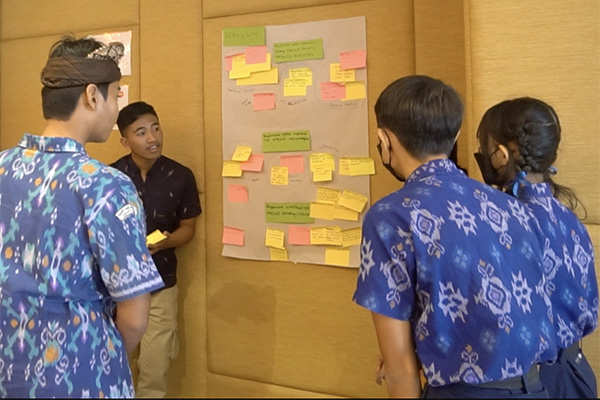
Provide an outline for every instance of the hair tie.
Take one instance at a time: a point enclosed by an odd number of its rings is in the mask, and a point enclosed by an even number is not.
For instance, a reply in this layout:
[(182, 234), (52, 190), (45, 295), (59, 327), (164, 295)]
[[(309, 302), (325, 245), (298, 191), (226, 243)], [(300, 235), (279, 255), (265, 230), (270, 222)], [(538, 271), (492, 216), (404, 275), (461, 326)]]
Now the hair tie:
[(548, 168), (548, 173), (551, 175), (555, 175), (557, 174), (557, 170), (556, 167), (552, 166)]
[(527, 173), (527, 172), (523, 170), (516, 175), (516, 176), (511, 185), (511, 193), (512, 193), (514, 197), (518, 197), (518, 192), (520, 188), (525, 186), (529, 186), (532, 184), (526, 179)]

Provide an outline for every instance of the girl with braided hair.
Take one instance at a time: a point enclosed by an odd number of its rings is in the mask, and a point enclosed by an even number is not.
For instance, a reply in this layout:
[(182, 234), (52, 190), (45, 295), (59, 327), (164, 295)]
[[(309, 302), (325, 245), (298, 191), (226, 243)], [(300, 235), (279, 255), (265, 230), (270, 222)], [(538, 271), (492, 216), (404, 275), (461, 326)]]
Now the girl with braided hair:
[(557, 171), (554, 166), (561, 137), (561, 128), (558, 116), (553, 108), (542, 100), (528, 97), (522, 97), (497, 103), (484, 113), (477, 132), (480, 149), (475, 155), (485, 182), (514, 196), (531, 209), (537, 220), (537, 224), (533, 223), (544, 251), (544, 264), (545, 280), (536, 284), (537, 289), (545, 292), (552, 303), (554, 328), (559, 349), (557, 360), (553, 363), (540, 364), (540, 377), (551, 398), (597, 398), (596, 379), (594, 373), (582, 352), (581, 345), (582, 338), (593, 332), (598, 324), (598, 290), (594, 266), (595, 262), (593, 246), (588, 232), (576, 213), (580, 207), (585, 218), (585, 209), (572, 190), (555, 182), (553, 178)]

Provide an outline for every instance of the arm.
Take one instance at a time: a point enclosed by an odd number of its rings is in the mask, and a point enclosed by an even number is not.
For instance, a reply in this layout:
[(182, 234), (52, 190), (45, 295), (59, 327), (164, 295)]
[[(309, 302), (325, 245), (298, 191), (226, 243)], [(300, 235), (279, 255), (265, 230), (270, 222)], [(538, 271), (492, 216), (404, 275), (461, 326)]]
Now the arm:
[(154, 254), (159, 251), (169, 248), (182, 246), (190, 241), (194, 237), (196, 229), (196, 217), (192, 218), (180, 220), (179, 227), (174, 231), (170, 233), (166, 231), (162, 232), (167, 237), (163, 240), (154, 244), (147, 244), (151, 254)]
[(380, 350), (383, 358), (383, 364), (385, 367), (385, 379), (388, 395), (392, 397), (419, 398), (421, 395), (421, 382), (419, 372), (419, 367), (413, 340), (410, 322), (395, 319), (373, 312), (371, 314), (375, 328)]
[(150, 308), (150, 294), (146, 293), (139, 296), (123, 301), (117, 303), (116, 308), (116, 313), (115, 324), (123, 339), (126, 351), (128, 355), (135, 350), (147, 328)]

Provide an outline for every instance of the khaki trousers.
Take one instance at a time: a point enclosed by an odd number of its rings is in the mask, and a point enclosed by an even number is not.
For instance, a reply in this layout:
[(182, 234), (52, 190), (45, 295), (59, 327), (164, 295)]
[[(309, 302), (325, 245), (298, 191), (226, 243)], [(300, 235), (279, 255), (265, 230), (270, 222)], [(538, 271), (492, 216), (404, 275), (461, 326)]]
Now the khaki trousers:
[(168, 371), (172, 360), (176, 358), (178, 350), (177, 329), (178, 287), (174, 286), (160, 291), (151, 295), (151, 306), (148, 327), (142, 338), (139, 348), (139, 357), (137, 363), (139, 372), (136, 390), (136, 397), (143, 398), (162, 398), (166, 396)]

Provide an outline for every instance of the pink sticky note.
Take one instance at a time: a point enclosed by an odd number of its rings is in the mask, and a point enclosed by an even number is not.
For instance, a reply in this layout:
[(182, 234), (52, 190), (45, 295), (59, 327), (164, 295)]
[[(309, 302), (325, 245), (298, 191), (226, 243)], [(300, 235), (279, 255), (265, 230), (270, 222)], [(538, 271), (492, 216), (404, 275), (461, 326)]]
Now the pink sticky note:
[(288, 229), (288, 241), (290, 245), (310, 245), (310, 227), (306, 226), (298, 226), (290, 225)]
[(265, 63), (267, 60), (267, 53), (266, 46), (255, 46), (251, 47), (247, 47), (244, 52), (245, 56), (246, 64), (250, 64)]
[(242, 185), (232, 184), (228, 184), (228, 195), (227, 197), (229, 202), (235, 202), (248, 203), (248, 190), (246, 186)]
[(249, 158), (246, 162), (242, 162), (240, 165), (241, 170), (244, 171), (258, 172), (262, 171), (263, 163), (263, 155), (261, 154), (251, 154)]
[(253, 110), (255, 111), (268, 110), (275, 109), (275, 93), (254, 93), (253, 96)]
[(347, 69), (364, 68), (366, 65), (366, 52), (363, 48), (363, 50), (358, 50), (340, 53), (340, 66), (343, 70)]
[(232, 62), (233, 58), (240, 55), (241, 54), (233, 54), (235, 55), (226, 56), (225, 59), (225, 71), (231, 71), (232, 67)]
[(323, 101), (334, 100), (340, 100), (346, 97), (346, 93), (345, 86), (335, 82), (321, 82), (321, 97)]
[(244, 246), (244, 232), (242, 229), (226, 226), (224, 226), (223, 232), (222, 243), (226, 244), (230, 244), (240, 246)]
[(304, 173), (305, 167), (304, 157), (301, 155), (281, 155), (280, 158), (280, 166), (287, 166), (289, 174), (295, 174)]

